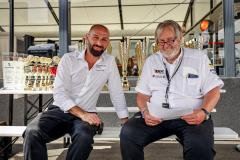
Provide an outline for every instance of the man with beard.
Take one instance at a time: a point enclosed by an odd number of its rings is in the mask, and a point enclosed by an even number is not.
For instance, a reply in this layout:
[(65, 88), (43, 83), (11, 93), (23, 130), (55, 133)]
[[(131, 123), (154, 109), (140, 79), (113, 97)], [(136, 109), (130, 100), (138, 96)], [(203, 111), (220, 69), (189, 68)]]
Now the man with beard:
[[(180, 139), (183, 145), (184, 160), (213, 160), (216, 153), (214, 150), (213, 123), (211, 119), (210, 113), (220, 98), (220, 93), (219, 89), (223, 86), (223, 82), (216, 74), (209, 60), (205, 54), (198, 50), (181, 47), (182, 35), (181, 27), (174, 21), (170, 20), (166, 20), (158, 25), (155, 32), (155, 39), (159, 47), (160, 51), (152, 55), (146, 60), (136, 91), (138, 91), (137, 102), (140, 112), (136, 113), (134, 117), (127, 121), (123, 126), (120, 136), (121, 151), (123, 160), (144, 160), (144, 155), (143, 148), (149, 144), (160, 139), (170, 136), (174, 134)], [(192, 108), (194, 113), (182, 117), (178, 119), (165, 120), (152, 116), (149, 112), (147, 102), (149, 102), (156, 106), (174, 110)]]
[(54, 103), (48, 107), (48, 111), (44, 112), (37, 117), (28, 125), (26, 130), (23, 134), (24, 140), (24, 160), (48, 160), (46, 144), (63, 136), (68, 132), (71, 137), (72, 143), (69, 148), (66, 160), (87, 160), (92, 149), (93, 139), (98, 127), (102, 123), (96, 112), (96, 105), (99, 94), (107, 81), (111, 99), (119, 118), (125, 123), (129, 116), (118, 70), (114, 57), (104, 51), (110, 42), (109, 38), (110, 34), (108, 29), (102, 25), (94, 25), (86, 35), (86, 39), (88, 42), (88, 49), (81, 51), (77, 51), (65, 54), (59, 63), (54, 88)]

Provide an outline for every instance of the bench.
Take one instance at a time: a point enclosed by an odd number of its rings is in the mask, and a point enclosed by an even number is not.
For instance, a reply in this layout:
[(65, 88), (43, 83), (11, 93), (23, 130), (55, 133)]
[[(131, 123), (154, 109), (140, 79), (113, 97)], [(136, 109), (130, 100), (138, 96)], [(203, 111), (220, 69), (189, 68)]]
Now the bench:
[[(22, 136), (23, 131), (26, 129), (26, 126), (0, 126), (0, 137), (18, 137)], [(219, 139), (233, 139), (238, 138), (238, 134), (232, 130), (228, 128), (224, 127), (215, 127), (214, 130), (214, 138)], [(96, 135), (95, 138), (119, 138), (119, 135), (121, 127), (104, 127), (104, 130), (102, 135)], [(105, 112), (115, 113), (116, 112), (114, 108), (115, 107), (96, 107), (98, 113)], [(128, 111), (131, 113), (132, 112), (134, 113), (139, 111), (139, 108), (137, 107), (128, 107)], [(168, 138), (172, 138), (173, 139), (177, 137), (175, 136), (171, 136)], [(64, 137), (70, 137), (67, 133)], [(211, 112), (216, 112), (216, 109), (215, 109)]]
[[(26, 126), (0, 126), (0, 137), (21, 137), (23, 133), (26, 128)], [(214, 127), (214, 139), (236, 139), (238, 138), (238, 134), (229, 128), (223, 127)], [(119, 138), (121, 127), (104, 127), (104, 129), (102, 135), (96, 135), (94, 138)], [(175, 135), (174, 135), (167, 137), (174, 140), (176, 137)], [(67, 134), (63, 137), (70, 137), (69, 134)], [(119, 139), (115, 139), (117, 140)]]
[[(26, 126), (0, 126), (0, 137), (17, 137), (12, 142), (7, 145), (7, 142), (5, 145), (6, 149), (7, 148), (14, 144), (17, 139), (22, 136), (23, 133), (26, 128)], [(229, 128), (223, 127), (215, 127), (214, 130), (214, 139), (236, 139), (238, 138), (238, 134)], [(107, 139), (112, 138), (115, 140), (119, 140), (119, 136), (121, 128), (122, 127), (104, 127), (104, 129), (102, 135), (97, 135), (93, 138), (100, 138)], [(115, 110), (114, 107), (97, 107), (97, 112), (113, 112), (114, 114)], [(65, 149), (66, 145), (70, 143), (70, 138), (69, 134), (66, 134), (64, 137), (64, 147)], [(128, 111), (130, 112), (134, 112), (134, 113), (139, 111), (138, 107), (128, 107)], [(174, 135), (170, 136), (167, 138), (178, 140), (176, 136)], [(4, 152), (4, 160), (7, 160), (7, 152)], [(216, 112), (216, 109), (215, 109), (211, 112)], [(67, 139), (67, 144), (66, 141), (66, 137)]]

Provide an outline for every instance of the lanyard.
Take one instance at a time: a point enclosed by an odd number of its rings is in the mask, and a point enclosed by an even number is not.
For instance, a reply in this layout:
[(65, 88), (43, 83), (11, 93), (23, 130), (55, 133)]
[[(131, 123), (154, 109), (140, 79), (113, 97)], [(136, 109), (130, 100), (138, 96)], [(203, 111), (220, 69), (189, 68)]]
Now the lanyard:
[(182, 51), (182, 55), (173, 73), (170, 79), (169, 78), (169, 73), (167, 69), (166, 64), (163, 62), (165, 66), (166, 72), (166, 76), (168, 80), (167, 88), (166, 91), (165, 100), (165, 104), (167, 104), (168, 94), (171, 80), (174, 76), (179, 68), (182, 62), (184, 53), (183, 48)]

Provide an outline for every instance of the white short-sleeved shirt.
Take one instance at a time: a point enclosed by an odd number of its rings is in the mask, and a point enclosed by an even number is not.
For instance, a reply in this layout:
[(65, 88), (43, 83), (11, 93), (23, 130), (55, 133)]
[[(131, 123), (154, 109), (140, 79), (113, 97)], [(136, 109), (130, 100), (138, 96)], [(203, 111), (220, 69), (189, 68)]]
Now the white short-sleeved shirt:
[[(162, 103), (165, 103), (165, 97), (167, 85), (168, 81), (166, 75), (165, 62), (170, 77), (171, 77), (180, 58), (184, 52), (183, 60), (178, 70), (174, 76), (171, 81), (170, 86), (168, 97), (168, 101), (170, 108), (175, 109), (191, 108), (196, 109), (200, 109), (203, 103), (203, 99), (204, 95), (217, 86), (221, 89), (224, 84), (215, 71), (208, 58), (204, 53), (200, 51), (195, 49), (191, 49), (182, 47), (180, 56), (175, 60), (173, 64), (169, 64), (160, 52), (156, 52), (156, 53), (147, 58), (138, 84), (135, 90), (143, 94), (152, 96), (151, 97), (149, 102), (162, 107)], [(198, 76), (198, 78), (188, 78), (188, 74), (193, 74)]]
[(53, 105), (59, 106), (66, 114), (73, 106), (78, 106), (85, 111), (90, 112), (96, 112), (96, 104), (100, 93), (103, 87), (107, 81), (108, 88), (112, 102), (119, 118), (125, 118), (129, 116), (127, 107), (120, 79), (119, 72), (115, 60), (113, 56), (109, 54), (104, 52), (97, 61), (89, 71), (88, 64), (85, 59), (85, 50), (82, 51), (77, 51), (70, 53), (64, 54), (58, 66), (57, 71), (56, 80), (55, 80), (53, 96), (54, 96), (54, 101)]

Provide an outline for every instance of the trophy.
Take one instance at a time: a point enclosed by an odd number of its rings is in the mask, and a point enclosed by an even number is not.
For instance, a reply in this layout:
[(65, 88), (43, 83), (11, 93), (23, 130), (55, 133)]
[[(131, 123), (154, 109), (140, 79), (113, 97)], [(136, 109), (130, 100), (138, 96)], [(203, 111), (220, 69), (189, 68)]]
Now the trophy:
[(26, 64), (25, 64), (24, 68), (24, 72), (26, 75), (26, 79), (28, 76), (28, 80), (25, 82), (25, 86), (24, 91), (32, 91), (33, 87), (33, 85), (31, 81), (31, 78), (34, 74), (35, 73), (34, 68), (34, 64), (32, 62), (34, 61), (34, 57), (33, 55), (29, 55), (28, 57), (23, 60)]
[(33, 76), (36, 71), (36, 69), (34, 65), (35, 64), (31, 64), (27, 67), (29, 67), (28, 80), (27, 87), (30, 87), (32, 92), (33, 86), (33, 85), (31, 81), (31, 77)]
[(189, 48), (194, 49), (194, 43), (191, 39), (189, 42)]
[(47, 80), (47, 84), (50, 88), (49, 89), (51, 88), (52, 84), (51, 80), (50, 77), (51, 79), (50, 65), (52, 63), (52, 59), (50, 57), (50, 60), (48, 60), (47, 75), (48, 79)]
[(28, 75), (28, 71), (29, 71), (28, 67), (29, 63), (28, 65), (29, 62), (27, 58), (25, 58), (23, 59), (24, 65), (23, 70), (24, 68), (24, 74), (26, 75), (25, 78), (25, 83), (24, 81), (25, 85), (23, 86), (27, 87), (28, 79), (27, 81)]
[[(47, 87), (47, 82), (46, 84), (47, 80), (46, 81), (48, 66), (46, 63), (47, 63), (47, 59), (49, 58), (43, 57), (40, 58), (40, 63), (43, 64), (39, 67), (41, 67), (41, 71), (40, 69), (39, 72), (41, 77), (40, 86), (42, 89), (42, 90), (46, 90), (44, 91), (48, 90)], [(43, 79), (45, 76), (45, 80)]]
[(33, 90), (42, 90), (38, 87), (40, 87), (39, 80), (38, 82), (38, 77), (40, 74), (42, 69), (40, 64), (38, 64), (39, 60), (39, 58), (40, 57), (36, 56), (34, 58), (35, 65), (34, 63), (33, 75), (35, 76), (35, 80), (33, 86)]
[[(111, 54), (112, 51), (112, 47), (110, 42), (106, 50), (107, 53)], [(103, 91), (108, 91), (108, 89), (107, 84), (105, 84), (102, 90)]]
[(144, 66), (146, 60), (149, 54), (150, 42), (149, 38), (145, 37), (144, 41), (142, 42), (138, 42), (138, 43), (135, 47), (136, 54), (138, 63), (138, 67), (139, 71), (138, 72), (139, 76), (136, 84), (138, 84), (138, 83), (140, 79), (141, 73)]
[[(30, 72), (30, 68), (29, 64), (25, 64), (24, 68), (24, 72), (26, 75), (26, 80), (25, 84), (24, 91), (32, 91), (32, 87), (31, 76), (32, 73)], [(28, 81), (27, 79), (28, 76)]]
[(130, 90), (130, 85), (127, 78), (127, 66), (129, 54), (130, 46), (130, 40), (127, 38), (125, 38), (124, 42), (119, 42), (119, 49), (120, 57), (122, 65), (122, 72), (123, 76), (121, 81), (123, 89), (124, 90)]
[(141, 44), (140, 43), (142, 42), (138, 42), (135, 46), (136, 58), (137, 58), (138, 70), (138, 74), (139, 76), (136, 84), (138, 84), (139, 79), (142, 69), (141, 64), (142, 66), (141, 60), (142, 62), (141, 55)]
[(153, 54), (159, 51), (159, 48), (157, 43), (153, 43), (155, 44), (152, 44), (152, 48), (153, 50), (152, 54)]
[(112, 47), (110, 42), (109, 45), (107, 47), (106, 52), (110, 54), (112, 53)]
[(196, 48), (194, 49), (203, 50), (203, 39), (200, 35), (199, 37), (196, 41), (197, 43), (196, 44)]
[(61, 59), (57, 56), (54, 56), (52, 60), (53, 62), (52, 66), (51, 64), (49, 68), (50, 70), (51, 75), (54, 77), (53, 85), (50, 87), (50, 90), (53, 90), (54, 88), (54, 84), (56, 76), (58, 64), (60, 60)]
[[(51, 85), (51, 81), (50, 78), (51, 74), (49, 69), (51, 62), (52, 64), (52, 59), (51, 58), (47, 58), (46, 60), (46, 64), (43, 70), (44, 73), (43, 73), (45, 77), (45, 79), (44, 83), (46, 87), (50, 86)], [(48, 79), (49, 76), (49, 81)], [(48, 88), (47, 89), (48, 91)]]
[(86, 38), (82, 38), (84, 39), (80, 42), (79, 42), (78, 46), (79, 44), (79, 51), (81, 51), (87, 48), (87, 43)]

